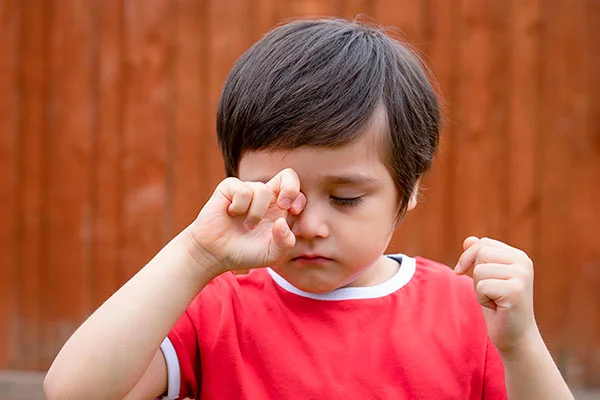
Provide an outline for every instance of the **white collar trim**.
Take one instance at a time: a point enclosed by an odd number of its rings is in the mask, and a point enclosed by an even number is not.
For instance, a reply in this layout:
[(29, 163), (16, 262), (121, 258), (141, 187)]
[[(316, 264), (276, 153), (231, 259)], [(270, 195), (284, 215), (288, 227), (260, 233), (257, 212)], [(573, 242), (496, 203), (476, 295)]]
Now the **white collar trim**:
[(384, 297), (398, 290), (407, 284), (415, 274), (416, 268), (416, 263), (415, 259), (401, 254), (395, 254), (387, 256), (401, 263), (400, 267), (395, 275), (388, 280), (378, 285), (367, 287), (347, 287), (336, 289), (332, 291), (324, 293), (313, 293), (302, 291), (291, 284), (269, 267), (267, 270), (272, 278), (282, 289), (300, 296), (317, 300), (331, 301), (344, 300), (369, 299)]

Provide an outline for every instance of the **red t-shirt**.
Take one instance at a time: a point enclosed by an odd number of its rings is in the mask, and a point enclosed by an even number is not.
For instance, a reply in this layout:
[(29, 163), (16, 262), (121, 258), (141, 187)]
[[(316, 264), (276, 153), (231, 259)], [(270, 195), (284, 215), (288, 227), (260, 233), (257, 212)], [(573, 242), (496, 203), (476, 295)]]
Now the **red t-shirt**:
[(223, 274), (206, 286), (185, 311), (161, 346), (168, 366), (168, 398), (231, 399), (506, 399), (503, 364), (498, 352), (489, 339), (485, 323), (470, 278), (456, 275), (447, 266), (425, 259), (398, 255), (392, 257), (402, 263), (399, 270), (389, 281), (371, 287), (343, 288), (324, 294), (313, 294), (300, 291), (270, 269), (256, 269), (245, 275)]

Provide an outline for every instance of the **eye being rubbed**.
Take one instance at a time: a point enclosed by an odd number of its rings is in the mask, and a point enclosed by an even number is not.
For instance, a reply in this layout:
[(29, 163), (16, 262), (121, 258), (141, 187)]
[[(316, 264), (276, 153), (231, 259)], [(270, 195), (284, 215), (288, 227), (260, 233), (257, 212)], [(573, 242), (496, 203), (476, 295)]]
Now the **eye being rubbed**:
[(359, 205), (363, 200), (363, 196), (361, 196), (350, 198), (343, 198), (332, 196), (330, 196), (330, 198), (334, 204), (345, 207), (350, 207)]

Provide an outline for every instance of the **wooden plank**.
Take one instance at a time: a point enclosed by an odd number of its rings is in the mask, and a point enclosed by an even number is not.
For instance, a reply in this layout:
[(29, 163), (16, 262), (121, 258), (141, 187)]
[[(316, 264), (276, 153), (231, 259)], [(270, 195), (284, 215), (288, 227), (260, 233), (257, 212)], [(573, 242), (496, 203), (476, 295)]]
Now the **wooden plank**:
[(344, 0), (341, 5), (340, 16), (347, 19), (352, 20), (356, 19), (358, 16), (360, 20), (361, 19), (372, 20), (374, 13), (376, 0)]
[(41, 290), (40, 269), (42, 257), (42, 228), (45, 221), (45, 207), (43, 197), (45, 156), (44, 149), (47, 116), (45, 105), (47, 98), (47, 80), (48, 56), (47, 15), (49, 7), (47, 1), (36, 4), (21, 3), (21, 17), (19, 25), (19, 43), (20, 51), (18, 64), (20, 97), (19, 102), (19, 190), (17, 282), (17, 309), (18, 317), (15, 328), (19, 343), (14, 350), (18, 362), (11, 367), (22, 369), (33, 369), (39, 367), (39, 352), (40, 308)]
[(417, 47), (421, 47), (425, 38), (424, 34), (425, 5), (425, 1), (421, 0), (376, 0), (373, 12), (376, 18), (377, 23), (386, 26), (397, 28), (401, 31), (399, 35), (401, 39), (406, 41)]
[(166, 242), (167, 195), (167, 144), (169, 124), (169, 45), (170, 41), (169, 20), (171, 16), (169, 1), (165, 0), (142, 1), (138, 0), (125, 2), (125, 45), (126, 69), (124, 77), (124, 106), (123, 171), (123, 194), (121, 207), (123, 215), (122, 236), (122, 248), (120, 264), (119, 281), (124, 282), (142, 267)]
[[(405, 43), (417, 51), (417, 45), (423, 43), (425, 36), (425, 32), (423, 23), (424, 13), (423, 1), (396, 1), (380, 0), (375, 3), (374, 12), (375, 19), (378, 24), (385, 26), (389, 33), (397, 39)], [(395, 234), (388, 251), (391, 253), (397, 253), (399, 252), (412, 255), (421, 254), (422, 250), (421, 231), (421, 213), (414, 211), (409, 213), (404, 221)]]
[(94, 154), (94, 182), (92, 186), (94, 207), (93, 242), (90, 271), (92, 285), (91, 290), (91, 308), (95, 309), (117, 289), (119, 280), (118, 276), (120, 256), (122, 211), (120, 205), (123, 188), (122, 168), (123, 134), (123, 88), (124, 84), (123, 33), (124, 18), (122, 0), (112, 1), (94, 2), (93, 20), (97, 51), (94, 83), (94, 90), (97, 104), (94, 130), (96, 135)]
[(253, 15), (252, 21), (253, 31), (253, 40), (256, 41), (279, 23), (284, 10), (287, 8), (287, 2), (280, 0), (256, 0), (252, 9)]
[(173, 230), (170, 235), (180, 231), (192, 221), (211, 194), (201, 183), (202, 169), (203, 165), (202, 158), (204, 137), (208, 134), (206, 128), (208, 115), (207, 111), (208, 101), (206, 95), (208, 87), (206, 62), (209, 37), (207, 33), (205, 3), (188, 0), (178, 0), (175, 4), (174, 21), (175, 30), (174, 34), (173, 75), (173, 93), (174, 131), (169, 133), (173, 135), (174, 153), (171, 158), (174, 173), (173, 194)]
[(460, 61), (459, 66), (460, 80), (457, 97), (457, 128), (454, 134), (454, 147), (455, 151), (453, 176), (455, 227), (456, 242), (461, 243), (468, 235), (489, 236), (502, 240), (501, 223), (503, 190), (506, 186), (502, 168), (505, 163), (502, 120), (506, 107), (504, 90), (506, 82), (506, 71), (502, 70), (503, 61), (502, 52), (506, 49), (505, 44), (498, 36), (504, 29), (501, 25), (496, 12), (498, 3), (466, 0), (460, 3), (460, 50)]
[(336, 2), (332, 0), (289, 0), (289, 10), (295, 18), (311, 18), (330, 17), (339, 14), (341, 10), (337, 6)]
[(202, 179), (204, 193), (212, 193), (217, 185), (224, 177), (224, 167), (220, 151), (217, 144), (215, 124), (218, 103), (224, 82), (235, 62), (244, 51), (252, 45), (252, 36), (253, 30), (246, 17), (246, 2), (239, 0), (211, 0), (207, 10), (207, 23), (209, 27), (208, 36), (210, 40), (208, 44), (208, 58), (209, 62), (207, 74), (208, 88), (208, 99), (207, 105), (208, 111), (205, 128), (205, 134), (203, 138), (203, 167), (204, 175)]
[[(568, 134), (565, 139), (571, 143), (573, 155), (571, 165), (572, 171), (564, 171), (573, 185), (568, 194), (570, 201), (570, 220), (565, 222), (571, 235), (572, 245), (578, 249), (571, 254), (569, 265), (570, 284), (567, 302), (564, 344), (567, 348), (567, 358), (565, 367), (570, 383), (575, 387), (600, 386), (600, 296), (598, 289), (600, 282), (600, 250), (598, 244), (600, 233), (600, 213), (597, 209), (600, 202), (600, 127), (596, 121), (600, 111), (596, 98), (599, 85), (597, 75), (599, 64), (597, 40), (594, 33), (600, 16), (595, 15), (596, 27), (592, 24), (594, 12), (587, 1), (580, 0), (570, 3), (572, 22), (568, 66), (571, 75), (568, 95), (571, 118)], [(563, 264), (556, 268), (565, 268)]]
[(91, 3), (73, 0), (52, 4), (51, 12), (50, 37), (50, 118), (48, 122), (48, 135), (44, 144), (47, 160), (44, 179), (48, 221), (43, 233), (44, 257), (41, 263), (40, 274), (42, 281), (42, 321), (40, 359), (39, 368), (48, 367), (64, 343), (84, 318), (90, 305), (88, 289), (91, 247), (93, 227), (91, 194), (94, 106), (92, 85), (93, 55)]
[(456, 128), (457, 114), (456, 101), (457, 65), (458, 59), (456, 49), (458, 45), (456, 23), (458, 15), (456, 8), (452, 3), (444, 0), (429, 0), (424, 6), (426, 14), (424, 45), (427, 51), (425, 59), (430, 67), (438, 86), (443, 124), (438, 152), (431, 171), (424, 179), (421, 191), (422, 195), (419, 206), (414, 213), (418, 215), (421, 229), (421, 255), (455, 266), (457, 254), (461, 251), (460, 239), (453, 236), (454, 218), (454, 193), (451, 187), (454, 157), (452, 141)]
[[(540, 329), (553, 353), (558, 355), (562, 367), (566, 358), (564, 338), (567, 307), (573, 267), (571, 260), (578, 249), (568, 225), (571, 211), (570, 191), (575, 189), (572, 184), (573, 147), (570, 139), (576, 124), (573, 108), (573, 98), (569, 95), (576, 85), (576, 66), (573, 57), (582, 49), (577, 49), (575, 27), (579, 22), (574, 20), (573, 9), (570, 4), (558, 2), (542, 2), (542, 11), (544, 26), (541, 36), (541, 53), (540, 121), (537, 174), (539, 203), (539, 216), (537, 228), (537, 235), (539, 248), (536, 252), (536, 284), (534, 298), (535, 304), (540, 305), (535, 312)], [(547, 303), (553, 306), (542, 306)]]
[(504, 224), (508, 227), (507, 238), (511, 244), (525, 251), (535, 260), (536, 256), (536, 227), (538, 212), (536, 177), (537, 157), (537, 149), (539, 137), (539, 97), (540, 85), (538, 74), (540, 66), (539, 45), (541, 30), (540, 0), (519, 1), (515, 0), (511, 2), (510, 43), (511, 53), (508, 59), (510, 63), (510, 77), (508, 89), (510, 97), (508, 119), (508, 140), (507, 145), (510, 150), (507, 155), (508, 182), (512, 188), (507, 196), (508, 210)]
[[(587, 284), (586, 297), (583, 302), (577, 305), (585, 312), (581, 316), (586, 324), (580, 329), (585, 329), (590, 339), (587, 345), (586, 372), (585, 381), (586, 387), (600, 387), (600, 293), (597, 289), (600, 285), (600, 246), (598, 246), (598, 237), (600, 237), (600, 213), (597, 208), (600, 203), (600, 168), (600, 105), (600, 99), (597, 95), (600, 91), (600, 79), (597, 73), (600, 69), (600, 56), (596, 39), (596, 31), (600, 23), (600, 2), (592, 0), (587, 0), (585, 5), (584, 28), (585, 26), (584, 40), (585, 46), (584, 50), (586, 70), (584, 81), (586, 88), (585, 100), (587, 104), (586, 129), (586, 142), (587, 147), (585, 168), (576, 187), (583, 187), (588, 195), (584, 195), (585, 203), (580, 205), (585, 212), (580, 214), (581, 230), (582, 235), (577, 241), (581, 240), (585, 264), (582, 265), (580, 279)], [(572, 327), (573, 333), (581, 327), (576, 325)]]
[(20, 4), (15, 1), (0, 2), (0, 47), (3, 53), (0, 59), (0, 114), (0, 202), (0, 222), (0, 277), (0, 344), (0, 369), (12, 367), (12, 363), (16, 362), (14, 351), (17, 345), (17, 338), (14, 323), (17, 319), (15, 295), (17, 266), (16, 261), (18, 244), (17, 237), (17, 186), (19, 182), (18, 177), (18, 112), (19, 92), (17, 83), (18, 33), (20, 14)]

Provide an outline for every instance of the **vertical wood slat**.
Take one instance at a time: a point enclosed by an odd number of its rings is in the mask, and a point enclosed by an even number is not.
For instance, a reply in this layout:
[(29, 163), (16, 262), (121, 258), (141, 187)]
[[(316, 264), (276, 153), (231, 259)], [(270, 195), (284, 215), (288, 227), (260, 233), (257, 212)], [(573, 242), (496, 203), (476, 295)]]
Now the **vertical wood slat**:
[[(587, 369), (583, 384), (592, 387), (600, 387), (600, 316), (600, 293), (597, 289), (600, 285), (600, 246), (598, 246), (598, 227), (600, 227), (600, 213), (597, 208), (600, 203), (600, 184), (592, 184), (600, 181), (600, 114), (600, 99), (597, 94), (600, 90), (600, 78), (597, 73), (600, 69), (600, 55), (596, 39), (597, 28), (600, 24), (600, 1), (588, 0), (585, 3), (585, 47), (584, 51), (586, 64), (585, 85), (587, 89), (583, 101), (587, 103), (586, 130), (585, 144), (587, 148), (585, 163), (580, 179), (575, 186), (585, 188), (584, 200), (579, 206), (578, 212), (580, 219), (577, 228), (581, 235), (577, 240), (583, 246), (583, 250), (580, 254), (582, 263), (580, 281), (585, 282), (587, 286), (586, 297), (583, 304), (574, 306), (584, 309), (581, 316), (585, 321), (585, 329), (589, 339), (589, 343), (579, 343), (594, 351), (586, 351), (587, 357), (585, 363)], [(573, 325), (569, 325), (574, 334), (567, 339), (576, 338), (578, 328), (577, 321), (572, 321)]]
[(17, 337), (14, 324), (18, 316), (16, 309), (17, 305), (16, 300), (15, 276), (17, 267), (16, 254), (19, 244), (17, 237), (17, 193), (16, 189), (18, 180), (18, 116), (19, 92), (16, 66), (18, 58), (19, 48), (18, 43), (20, 7), (18, 1), (5, 1), (0, 4), (0, 48), (4, 52), (0, 60), (0, 205), (0, 254), (0, 366), (10, 365), (15, 362), (15, 351)]
[(457, 13), (453, 4), (445, 0), (429, 0), (425, 5), (428, 15), (426, 29), (425, 47), (427, 56), (425, 60), (431, 69), (439, 87), (441, 104), (443, 126), (438, 153), (434, 162), (431, 172), (424, 178), (421, 190), (422, 196), (415, 214), (420, 214), (421, 237), (427, 239), (422, 242), (422, 252), (432, 259), (452, 265), (456, 262), (456, 253), (461, 251), (460, 242), (451, 235), (451, 228), (454, 224), (453, 211), (454, 203), (458, 201), (455, 197), (450, 183), (452, 179), (453, 152), (452, 143), (456, 127), (456, 93), (455, 82), (456, 74), (451, 73), (456, 67), (457, 58), (456, 45), (456, 23)]
[(123, 41), (123, 0), (95, 2), (93, 13), (96, 39), (97, 63), (94, 81), (97, 108), (95, 121), (94, 172), (92, 187), (94, 208), (93, 223), (93, 243), (90, 275), (93, 283), (91, 297), (92, 308), (96, 307), (109, 297), (117, 289), (119, 282), (121, 234), (121, 221), (122, 217), (120, 203), (123, 190), (122, 174), (123, 120), (123, 88), (125, 84), (124, 78)]
[[(561, 174), (563, 179), (571, 181), (571, 186), (565, 195), (570, 204), (568, 221), (563, 221), (570, 235), (572, 249), (577, 248), (577, 251), (571, 251), (568, 270), (570, 278), (566, 302), (563, 336), (567, 356), (566, 369), (570, 380), (574, 386), (583, 386), (587, 383), (600, 384), (600, 371), (592, 371), (593, 364), (600, 365), (600, 297), (597, 292), (600, 281), (600, 254), (597, 231), (600, 224), (600, 213), (597, 208), (600, 201), (599, 192), (600, 180), (596, 174), (595, 185), (593, 175), (594, 163), (599, 166), (600, 146), (594, 149), (589, 114), (595, 93), (589, 90), (593, 84), (590, 78), (596, 75), (598, 70), (590, 70), (593, 54), (598, 52), (597, 37), (587, 23), (588, 5), (587, 0), (580, 0), (570, 3), (570, 29), (569, 58), (565, 62), (571, 76), (567, 82), (570, 101), (568, 106), (569, 122), (564, 128), (571, 146), (571, 167), (578, 172), (573, 175), (568, 169)], [(555, 264), (554, 268), (566, 268)], [(595, 50), (589, 43), (595, 43)]]
[(567, 302), (573, 269), (572, 262), (573, 248), (572, 235), (568, 228), (568, 224), (571, 205), (569, 193), (573, 189), (572, 180), (567, 174), (573, 164), (571, 136), (575, 128), (571, 93), (577, 80), (573, 56), (577, 46), (574, 27), (577, 22), (573, 20), (573, 8), (564, 2), (542, 2), (544, 28), (541, 37), (541, 57), (544, 61), (541, 67), (540, 138), (537, 174), (539, 202), (538, 229), (538, 247), (536, 265), (536, 288), (535, 301), (537, 305), (547, 302), (553, 306), (538, 307), (537, 312), (540, 328), (551, 348), (559, 358), (559, 362), (563, 363), (565, 358), (564, 327), (566, 315)]
[(202, 156), (204, 160), (202, 181), (206, 192), (212, 193), (220, 180), (224, 179), (224, 168), (217, 142), (215, 121), (219, 97), (226, 78), (238, 57), (252, 44), (253, 29), (247, 18), (250, 11), (248, 2), (241, 0), (210, 0), (207, 12), (209, 29), (207, 36), (209, 40), (207, 52), (208, 64), (207, 118), (205, 128), (204, 146)]
[(514, 246), (523, 249), (535, 260), (535, 232), (537, 199), (536, 184), (537, 151), (539, 128), (539, 94), (540, 84), (539, 79), (531, 78), (538, 76), (540, 67), (539, 52), (541, 21), (540, 0), (530, 0), (526, 1), (512, 1), (510, 5), (511, 22), (510, 29), (511, 53), (509, 58), (510, 77), (508, 89), (510, 110), (508, 114), (507, 163), (508, 183), (512, 189), (507, 192), (508, 210), (505, 223), (509, 228), (507, 240)]
[(169, 31), (170, 3), (165, 0), (139, 1), (125, 1), (125, 14), (126, 28), (124, 33), (126, 65), (125, 80), (123, 151), (122, 156), (123, 190), (121, 204), (123, 216), (122, 235), (122, 243), (119, 281), (124, 281), (138, 271), (156, 252), (166, 241), (165, 225), (166, 221), (168, 159), (167, 148), (169, 125), (168, 70), (170, 61), (169, 54)]
[(48, 221), (42, 240), (44, 245), (44, 268), (40, 270), (43, 283), (42, 292), (42, 320), (40, 361), (45, 365), (49, 364), (58, 350), (85, 316), (85, 310), (90, 307), (88, 293), (90, 266), (92, 222), (91, 188), (92, 176), (93, 115), (95, 107), (93, 100), (92, 81), (93, 60), (92, 56), (91, 3), (75, 1), (52, 3), (51, 14), (50, 57), (49, 74), (50, 88), (48, 131), (44, 147), (48, 159), (44, 173)]
[[(424, 8), (424, 1), (413, 1), (409, 0), (398, 2), (390, 0), (380, 0), (375, 3), (374, 14), (377, 23), (392, 29), (388, 29), (390, 34), (394, 35), (400, 41), (420, 52), (419, 46), (425, 42), (425, 36), (426, 32), (422, 23)], [(408, 213), (402, 224), (398, 229), (389, 247), (389, 252), (400, 252), (412, 255), (417, 254), (421, 254), (421, 247), (423, 244), (421, 240), (421, 212), (416, 210)], [(403, 10), (400, 12), (391, 12), (394, 10)]]
[(456, 239), (460, 242), (469, 235), (489, 236), (501, 239), (499, 225), (501, 209), (501, 199), (504, 182), (499, 171), (499, 152), (503, 151), (501, 127), (497, 126), (495, 115), (503, 104), (494, 104), (494, 99), (503, 95), (498, 90), (498, 84), (503, 81), (503, 72), (499, 65), (498, 52), (503, 43), (494, 43), (497, 22), (493, 2), (482, 2), (465, 0), (460, 2), (461, 22), (460, 52), (461, 62), (459, 66), (461, 79), (457, 101), (459, 125), (454, 135), (456, 153), (454, 167), (454, 193), (456, 197), (454, 213), (456, 224)]
[(44, 147), (47, 113), (45, 107), (47, 96), (48, 40), (47, 36), (49, 4), (45, 1), (35, 5), (21, 2), (21, 15), (19, 27), (20, 52), (18, 66), (19, 75), (18, 80), (20, 93), (19, 100), (19, 139), (18, 157), (19, 161), (18, 214), (18, 235), (17, 278), (16, 286), (17, 298), (17, 312), (15, 329), (19, 339), (15, 349), (18, 368), (31, 369), (39, 367), (40, 343), (40, 304), (42, 285), (40, 274), (43, 259), (42, 252), (42, 229), (45, 224), (45, 209), (43, 196), (45, 157)]
[(327, 16), (334, 16), (341, 10), (338, 10), (334, 1), (330, 0), (288, 0), (289, 6), (289, 10), (295, 19), (299, 17), (316, 18)]
[(206, 54), (208, 38), (206, 34), (206, 3), (188, 0), (178, 0), (175, 4), (174, 30), (173, 79), (172, 83), (174, 116), (174, 153), (171, 161), (174, 165), (173, 200), (172, 208), (173, 218), (173, 229), (169, 235), (176, 234), (192, 221), (208, 198), (211, 192), (204, 190), (200, 176), (204, 172), (202, 160), (204, 128), (207, 124), (207, 77)]
[(349, 20), (353, 20), (359, 17), (359, 20), (366, 18), (368, 20), (370, 20), (374, 14), (374, 8), (375, 2), (372, 0), (344, 0), (341, 5), (340, 16)]

